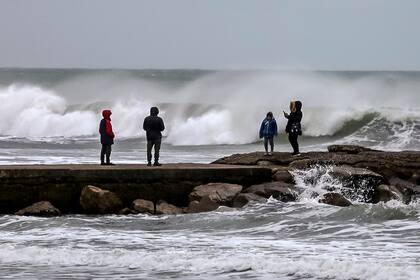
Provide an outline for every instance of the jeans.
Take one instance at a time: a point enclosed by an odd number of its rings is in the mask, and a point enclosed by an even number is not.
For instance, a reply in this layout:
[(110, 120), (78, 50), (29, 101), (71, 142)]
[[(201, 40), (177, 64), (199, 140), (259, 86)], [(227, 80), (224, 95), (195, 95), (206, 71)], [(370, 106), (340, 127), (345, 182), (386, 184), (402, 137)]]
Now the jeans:
[(161, 139), (157, 139), (155, 140), (148, 140), (147, 143), (147, 159), (148, 163), (150, 163), (152, 159), (152, 149), (154, 146), (154, 161), (157, 162), (159, 161), (159, 155), (161, 144)]
[(111, 152), (112, 150), (111, 145), (106, 145), (102, 144), (101, 153), (100, 157), (101, 163), (105, 163), (105, 155), (106, 157), (106, 163), (110, 163), (110, 158)]
[(293, 150), (293, 153), (298, 154), (299, 152), (298, 136), (300, 136), (296, 133), (289, 133), (289, 141), (292, 146)]
[(271, 151), (272, 153), (274, 149), (274, 142), (273, 137), (264, 137), (264, 147), (266, 152), (268, 152), (268, 143), (270, 143)]

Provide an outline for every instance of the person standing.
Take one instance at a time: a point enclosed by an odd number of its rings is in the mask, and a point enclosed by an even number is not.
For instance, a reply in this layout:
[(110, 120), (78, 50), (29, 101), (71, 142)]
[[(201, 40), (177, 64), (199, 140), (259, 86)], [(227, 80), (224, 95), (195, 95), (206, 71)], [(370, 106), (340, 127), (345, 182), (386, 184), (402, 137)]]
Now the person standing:
[(302, 107), (302, 103), (299, 101), (295, 101), (290, 103), (290, 115), (283, 111), (284, 115), (284, 117), (288, 120), (285, 131), (289, 134), (289, 141), (293, 149), (293, 151), (292, 155), (299, 155), (300, 153), (299, 151), (298, 136), (302, 135), (301, 122), (303, 115), (302, 110), (301, 112)]
[[(276, 121), (273, 116), (273, 112), (268, 112), (265, 119), (262, 122), (260, 127), (259, 136), (260, 138), (264, 138), (264, 141), (265, 155), (272, 155), (274, 148), (274, 138), (278, 133), (278, 129)], [(270, 152), (268, 152), (268, 142), (270, 145)]]
[(143, 128), (146, 132), (147, 144), (147, 166), (151, 166), (152, 156), (152, 150), (154, 147), (154, 166), (162, 166), (159, 162), (160, 147), (161, 147), (162, 132), (165, 128), (164, 124), (163, 119), (158, 116), (160, 110), (156, 107), (152, 107), (150, 110), (150, 116), (145, 118), (143, 124)]
[[(112, 114), (111, 110), (103, 110), (102, 113), (103, 118), (100, 122), (99, 129), (100, 137), (100, 141), (102, 145), (100, 157), (101, 163), (101, 165), (114, 165), (114, 164), (110, 162), (110, 158), (112, 149), (111, 147), (114, 143), (115, 134), (114, 133), (112, 128), (111, 119), (110, 117)], [(106, 160), (105, 162), (105, 158), (106, 156)]]

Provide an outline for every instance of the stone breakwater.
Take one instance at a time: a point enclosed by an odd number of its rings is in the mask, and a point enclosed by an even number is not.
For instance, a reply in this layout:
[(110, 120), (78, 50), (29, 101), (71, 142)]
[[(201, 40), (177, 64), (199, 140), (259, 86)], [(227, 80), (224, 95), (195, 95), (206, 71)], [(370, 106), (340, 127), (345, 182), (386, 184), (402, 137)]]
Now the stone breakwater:
[[(395, 199), (408, 204), (420, 195), (420, 152), (411, 151), (395, 152), (378, 151), (356, 146), (337, 145), (328, 147), (328, 152), (310, 152), (295, 156), (285, 153), (275, 153), (271, 156), (266, 156), (262, 153), (238, 154), (222, 158), (211, 164), (172, 164), (157, 168), (153, 168), (137, 165), (102, 166), (92, 165), (20, 166), (0, 166), (0, 213), (7, 214), (47, 216), (76, 213), (91, 214), (179, 214), (212, 211), (221, 206), (232, 207), (243, 207), (251, 203), (262, 203), (271, 197), (286, 202), (295, 201), (305, 192), (320, 202), (343, 207), (352, 205), (354, 201), (373, 203)], [(310, 186), (315, 184), (323, 191), (312, 191)], [(318, 180), (327, 173), (331, 181)], [(311, 176), (300, 176), (310, 171)], [(332, 182), (340, 182), (340, 188)]]

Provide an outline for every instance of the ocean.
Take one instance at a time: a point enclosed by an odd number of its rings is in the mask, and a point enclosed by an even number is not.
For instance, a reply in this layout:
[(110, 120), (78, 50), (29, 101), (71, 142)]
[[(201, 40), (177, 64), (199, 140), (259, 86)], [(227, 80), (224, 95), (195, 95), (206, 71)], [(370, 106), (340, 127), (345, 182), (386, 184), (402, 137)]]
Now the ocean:
[[(268, 111), (273, 111), (281, 133), (276, 139), (275, 151), (292, 151), (283, 130), (286, 123), (281, 111), (287, 111), (291, 100), (300, 100), (303, 104), (303, 136), (300, 141), (302, 151), (325, 150), (330, 144), (352, 144), (390, 151), (420, 150), (420, 72), (245, 71), (175, 70), (114, 70), (0, 69), (0, 164), (68, 164), (98, 163), (100, 150), (98, 128), (102, 109), (111, 109), (116, 142), (113, 148), (112, 161), (117, 164), (132, 163), (145, 163), (145, 134), (142, 129), (143, 118), (148, 115), (151, 106), (158, 106), (166, 125), (161, 156), (161, 163), (191, 162), (208, 163), (226, 155), (264, 150), (257, 134), (260, 124)], [(353, 207), (341, 208), (318, 203), (316, 199), (302, 196), (297, 202), (285, 203), (271, 199), (267, 203), (236, 209), (221, 207), (215, 212), (172, 216), (149, 216), (145, 215), (121, 216), (89, 216), (73, 215), (47, 219), (6, 215), (0, 216), (0, 279), (282, 279), (420, 279), (420, 204), (416, 202), (407, 205), (394, 201), (373, 205), (355, 201)], [(304, 184), (305, 177), (314, 175), (309, 171), (295, 174), (295, 180), (305, 188), (317, 188)]]

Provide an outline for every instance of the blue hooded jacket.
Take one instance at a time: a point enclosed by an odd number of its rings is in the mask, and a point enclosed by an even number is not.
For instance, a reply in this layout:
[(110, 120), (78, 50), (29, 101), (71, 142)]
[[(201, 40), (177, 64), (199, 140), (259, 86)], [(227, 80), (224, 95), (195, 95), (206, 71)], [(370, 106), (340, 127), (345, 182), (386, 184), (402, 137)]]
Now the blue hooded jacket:
[(273, 137), (278, 134), (278, 130), (276, 121), (273, 117), (270, 121), (266, 117), (262, 122), (259, 133), (260, 138), (266, 137), (269, 138)]

